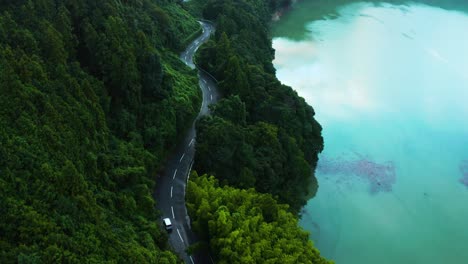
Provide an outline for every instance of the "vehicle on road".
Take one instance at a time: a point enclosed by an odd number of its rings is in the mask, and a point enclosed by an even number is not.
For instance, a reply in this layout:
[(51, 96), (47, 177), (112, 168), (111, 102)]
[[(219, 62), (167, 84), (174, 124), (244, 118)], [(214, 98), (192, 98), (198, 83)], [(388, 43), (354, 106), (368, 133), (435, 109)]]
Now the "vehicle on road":
[(170, 219), (168, 218), (164, 218), (163, 220), (163, 224), (165, 228), (168, 232), (172, 231), (172, 224)]

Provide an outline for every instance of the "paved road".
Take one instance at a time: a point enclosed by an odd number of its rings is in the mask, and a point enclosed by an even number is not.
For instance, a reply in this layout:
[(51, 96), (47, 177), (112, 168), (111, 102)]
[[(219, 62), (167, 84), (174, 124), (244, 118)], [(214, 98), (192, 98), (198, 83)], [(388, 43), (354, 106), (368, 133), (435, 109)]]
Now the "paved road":
[[(196, 237), (190, 228), (190, 222), (185, 205), (185, 190), (189, 172), (193, 163), (195, 152), (196, 134), (194, 122), (184, 138), (179, 143), (172, 153), (165, 166), (165, 170), (160, 174), (157, 180), (157, 185), (154, 196), (156, 200), (158, 209), (162, 212), (163, 218), (168, 217), (171, 219), (174, 229), (169, 235), (169, 242), (177, 253), (184, 259), (186, 263), (209, 263), (211, 262), (205, 253), (194, 256), (189, 256), (185, 251), (189, 245), (196, 241)], [(199, 84), (203, 94), (203, 103), (197, 118), (209, 113), (208, 105), (215, 102), (219, 99), (219, 94), (217, 91), (216, 82), (207, 74), (199, 71)], [(193, 41), (181, 55), (180, 57), (190, 68), (195, 69), (193, 62), (193, 56), (201, 44), (208, 40), (210, 36), (214, 31), (214, 27), (210, 24), (204, 22), (200, 22), (203, 29), (203, 34)]]

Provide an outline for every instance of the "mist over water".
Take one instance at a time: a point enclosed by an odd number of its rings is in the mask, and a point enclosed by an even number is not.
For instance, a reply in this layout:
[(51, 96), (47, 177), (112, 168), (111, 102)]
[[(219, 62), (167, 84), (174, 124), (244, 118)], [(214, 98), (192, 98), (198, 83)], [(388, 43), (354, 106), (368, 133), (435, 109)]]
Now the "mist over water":
[(325, 149), (321, 155), (317, 170), (319, 189), (317, 194), (304, 209), (301, 225), (312, 233), (311, 238), (324, 256), (334, 260), (339, 264), (369, 263), (468, 263), (468, 33), (468, 15), (460, 11), (443, 9), (438, 7), (409, 3), (405, 5), (375, 4), (360, 2), (331, 8), (336, 14), (323, 13), (320, 20), (316, 10), (312, 10), (313, 1), (300, 1), (285, 17), (274, 25), (276, 58), (274, 62), (279, 80), (291, 86), (313, 106), (324, 129)]

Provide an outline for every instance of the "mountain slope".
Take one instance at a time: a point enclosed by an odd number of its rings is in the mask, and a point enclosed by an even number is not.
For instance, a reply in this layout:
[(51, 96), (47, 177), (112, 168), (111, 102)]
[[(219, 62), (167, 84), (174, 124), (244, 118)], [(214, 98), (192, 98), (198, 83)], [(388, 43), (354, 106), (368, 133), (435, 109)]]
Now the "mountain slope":
[(163, 1), (40, 1), (3, 1), (0, 5), (0, 120), (0, 216), (0, 263), (100, 262), (176, 263), (177, 257), (168, 250), (166, 233), (160, 231), (151, 193), (154, 185), (154, 171), (161, 163), (182, 132), (188, 127), (198, 111), (201, 100), (196, 75), (180, 62), (176, 54), (199, 29), (198, 23), (176, 4)]
[(222, 183), (243, 188), (254, 188), (261, 193), (269, 193), (278, 198), (280, 202), (289, 204), (292, 211), (297, 213), (317, 188), (316, 181), (313, 175), (319, 155), (323, 148), (322, 127), (314, 118), (314, 109), (290, 87), (283, 85), (277, 80), (272, 62), (274, 54), (269, 33), (269, 26), (271, 15), (282, 2), (278, 1), (263, 1), (199, 0), (192, 3), (203, 13), (204, 17), (216, 21), (217, 27), (215, 38), (203, 46), (198, 53), (197, 61), (200, 66), (214, 75), (220, 82), (220, 90), (225, 98), (213, 107), (213, 116), (202, 119), (198, 125), (199, 132), (196, 161), (194, 166), (197, 171), (215, 175)]

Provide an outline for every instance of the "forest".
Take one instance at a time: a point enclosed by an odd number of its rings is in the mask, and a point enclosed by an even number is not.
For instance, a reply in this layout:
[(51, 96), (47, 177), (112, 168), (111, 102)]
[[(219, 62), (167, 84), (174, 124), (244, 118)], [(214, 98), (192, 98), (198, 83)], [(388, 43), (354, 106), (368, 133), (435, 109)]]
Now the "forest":
[(288, 5), (288, 1), (198, 0), (188, 2), (190, 12), (216, 23), (216, 35), (197, 52), (196, 62), (199, 67), (211, 73), (217, 80), (223, 99), (210, 107), (211, 115), (202, 118), (197, 124), (197, 142), (194, 168), (203, 176), (194, 173), (190, 179), (186, 199), (194, 230), (202, 237), (200, 248), (208, 247), (217, 263), (331, 263), (322, 258), (309, 239), (309, 235), (298, 226), (299, 211), (318, 188), (314, 173), (319, 154), (323, 149), (322, 127), (314, 118), (315, 112), (292, 88), (282, 84), (277, 80), (272, 62), (274, 57), (269, 30), (272, 13), (279, 8)]
[(205, 240), (209, 240), (210, 248), (215, 255), (217, 263), (243, 263), (247, 264), (260, 263), (279, 263), (290, 264), (297, 263), (324, 264), (331, 263), (321, 257), (318, 251), (312, 244), (307, 233), (299, 228), (296, 216), (289, 212), (287, 205), (280, 204), (269, 194), (261, 194), (252, 189), (238, 189), (225, 185), (221, 187), (216, 177), (204, 175), (200, 176), (193, 172), (187, 193), (187, 208), (195, 217), (192, 224), (193, 228), (206, 236)]
[(215, 175), (221, 183), (241, 188), (255, 188), (258, 192), (271, 194), (281, 202), (290, 205), (290, 211), (297, 214), (316, 188), (316, 181), (313, 175), (320, 152), (323, 148), (322, 128), (314, 118), (315, 112), (293, 89), (280, 83), (275, 76), (275, 70), (272, 64), (274, 52), (271, 47), (271, 38), (269, 34), (269, 25), (272, 13), (279, 7), (288, 3), (274, 0), (264, 1), (199, 0), (192, 3), (192, 12), (198, 13), (207, 19), (216, 21), (216, 35), (200, 49), (196, 57), (197, 65), (213, 74), (219, 82), (219, 86), (224, 99), (212, 107), (212, 115), (202, 119), (197, 125), (197, 151), (195, 167), (198, 172)]
[(167, 156), (197, 115), (201, 100), (196, 71), (191, 70), (180, 61), (177, 54), (201, 31), (196, 16), (215, 21), (216, 35), (198, 51), (197, 64), (217, 77), (224, 99), (211, 107), (211, 114), (197, 122), (196, 170), (216, 177), (194, 176), (188, 187), (187, 202), (194, 228), (206, 240), (219, 263), (326, 263), (297, 224), (298, 212), (317, 185), (313, 174), (319, 153), (323, 148), (320, 125), (314, 118), (314, 110), (289, 87), (283, 85), (276, 79), (272, 61), (274, 55), (268, 30), (271, 13), (288, 1), (193, 0), (185, 6), (171, 0), (103, 1), (79, 0), (0, 0), (0, 189), (0, 263), (179, 263), (180, 259), (170, 248), (166, 232), (161, 229), (152, 193), (156, 183), (156, 172), (161, 169)]
[(113, 1), (16, 0), (0, 2), (0, 162), (0, 263), (176, 263), (178, 259), (168, 246), (166, 233), (160, 229), (152, 193), (155, 182), (155, 170), (160, 167), (170, 150), (198, 112), (201, 101), (196, 74), (179, 61), (177, 54), (200, 29), (197, 21), (177, 4), (166, 0)]

